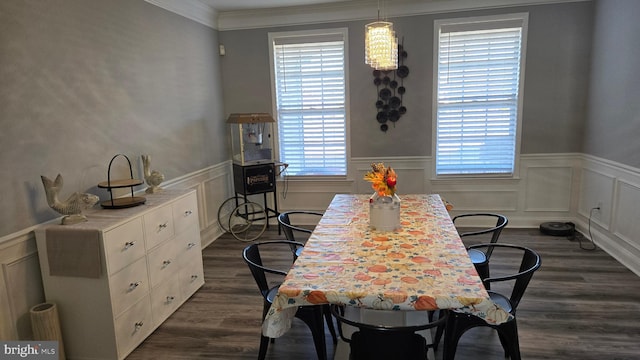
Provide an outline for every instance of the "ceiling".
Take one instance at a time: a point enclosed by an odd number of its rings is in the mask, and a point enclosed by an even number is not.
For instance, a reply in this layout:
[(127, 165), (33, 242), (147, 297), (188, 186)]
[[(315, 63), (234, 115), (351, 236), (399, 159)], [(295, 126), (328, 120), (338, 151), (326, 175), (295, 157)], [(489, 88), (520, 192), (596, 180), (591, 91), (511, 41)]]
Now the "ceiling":
[[(256, 10), (264, 10), (281, 8), (320, 5), (353, 6), (364, 5), (385, 8), (390, 8), (400, 3), (409, 3), (436, 4), (440, 6), (444, 4), (462, 3), (469, 7), (482, 6), (490, 6), (495, 5), (496, 1), (492, 0), (370, 0), (366, 1), (362, 0), (197, 0), (213, 9), (217, 12), (226, 12)], [(530, 3), (542, 3), (572, 1), (570, 0), (540, 0), (536, 1), (524, 1)], [(506, 1), (507, 5), (510, 2), (516, 5), (523, 2), (522, 0), (513, 0), (511, 1)]]
[(376, 7), (387, 17), (411, 16), (421, 14), (508, 7), (538, 5), (563, 2), (590, 1), (593, 0), (144, 0), (148, 2), (216, 29), (221, 30), (231, 30), (333, 22), (359, 20), (368, 20), (376, 17)]

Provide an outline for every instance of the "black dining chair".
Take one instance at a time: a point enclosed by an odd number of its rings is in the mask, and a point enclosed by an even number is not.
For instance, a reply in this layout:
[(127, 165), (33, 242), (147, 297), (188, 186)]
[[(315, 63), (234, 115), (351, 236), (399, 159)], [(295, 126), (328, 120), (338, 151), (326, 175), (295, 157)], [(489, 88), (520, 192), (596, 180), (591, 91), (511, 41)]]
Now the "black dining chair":
[[(298, 219), (310, 217), (317, 218), (319, 220), (323, 215), (323, 213), (313, 211), (301, 210), (296, 210), (294, 211), (289, 211), (280, 213), (277, 218), (279, 223), (286, 238), (290, 241), (299, 242), (295, 235), (297, 231), (305, 234), (305, 240), (314, 230), (298, 226), (292, 223), (292, 219)], [(334, 343), (337, 343), (337, 335), (328, 305), (325, 305), (323, 313), (329, 330)], [(300, 255), (304, 247), (302, 246), (291, 247), (294, 253), (294, 260)]]
[[(500, 273), (505, 275), (495, 276), (483, 279), (486, 288), (489, 283), (501, 284), (499, 286), (507, 291), (500, 292), (488, 290), (491, 300), (513, 316), (512, 320), (496, 325), (487, 323), (485, 320), (470, 314), (450, 311), (445, 327), (444, 339), (443, 360), (453, 360), (459, 340), (464, 333), (471, 328), (483, 326), (495, 329), (498, 333), (500, 341), (506, 356), (513, 360), (521, 360), (516, 318), (516, 310), (535, 271), (541, 267), (541, 259), (538, 253), (531, 249), (526, 247), (508, 244), (478, 244), (470, 247), (471, 249), (486, 250), (490, 249), (495, 252), (490, 263), (497, 263), (496, 257), (500, 258)], [(509, 266), (507, 261), (502, 259), (517, 259), (515, 272), (507, 270)], [(440, 339), (436, 334), (436, 344)], [(510, 296), (502, 293), (510, 292)]]
[[(458, 231), (461, 238), (491, 234), (491, 238), (489, 243), (496, 243), (502, 231), (508, 223), (507, 217), (501, 214), (487, 213), (470, 213), (455, 216), (452, 220)], [(481, 279), (489, 277), (489, 268), (488, 263), (492, 254), (493, 248), (489, 248), (484, 251), (477, 249), (468, 248), (468, 254)], [(465, 220), (473, 220), (475, 223), (480, 222), (495, 222), (495, 226), (478, 229), (478, 226), (473, 226), (474, 231), (460, 231), (459, 224)]]
[[(447, 319), (446, 315), (430, 322), (418, 325), (397, 326), (368, 324), (356, 321), (345, 317), (341, 305), (331, 304), (331, 313), (338, 321), (338, 327), (341, 339), (350, 345), (349, 360), (386, 360), (391, 359), (414, 360), (426, 360), (429, 348), (433, 347), (433, 344), (428, 344), (425, 338), (416, 332), (433, 328), (445, 323)], [(343, 324), (354, 326), (358, 330), (353, 332), (350, 337), (346, 337), (342, 328)]]
[[(267, 274), (273, 274), (283, 278), (288, 273), (285, 271), (265, 266), (263, 262), (266, 254), (275, 258), (282, 258), (282, 250), (290, 251), (292, 247), (296, 248), (304, 244), (290, 241), (279, 240), (277, 241), (269, 241), (254, 243), (244, 248), (243, 253), (243, 259), (247, 264), (257, 284), (263, 299), (263, 312), (262, 319), (263, 322), (277, 294), (280, 283), (274, 285), (268, 281)], [(326, 360), (327, 356), (323, 317), (324, 309), (324, 305), (315, 305), (311, 306), (299, 306), (296, 312), (295, 316), (307, 324), (311, 331), (315, 346), (317, 355), (319, 360)], [(258, 359), (261, 360), (265, 359), (268, 346), (270, 339), (261, 334), (260, 345)]]
[[(292, 241), (296, 241), (300, 242), (300, 238), (296, 239), (296, 234), (297, 232), (305, 234), (305, 241), (310, 233), (311, 234), (313, 230), (308, 228), (302, 227), (297, 225), (292, 222), (292, 219), (300, 219), (303, 217), (311, 217), (319, 219), (323, 216), (323, 213), (313, 211), (301, 210), (291, 211), (283, 212), (278, 215), (277, 219), (284, 233), (287, 240)], [(298, 257), (304, 247), (298, 247), (295, 252)]]

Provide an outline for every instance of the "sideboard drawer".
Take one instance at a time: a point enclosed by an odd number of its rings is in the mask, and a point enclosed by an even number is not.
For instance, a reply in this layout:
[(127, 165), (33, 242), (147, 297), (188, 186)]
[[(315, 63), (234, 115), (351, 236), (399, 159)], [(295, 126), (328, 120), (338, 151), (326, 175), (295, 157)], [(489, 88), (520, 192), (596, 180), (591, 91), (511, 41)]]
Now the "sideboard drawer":
[(187, 299), (197, 290), (204, 284), (204, 275), (203, 270), (202, 257), (193, 257), (191, 262), (185, 267), (181, 269), (179, 282), (181, 287), (182, 295), (185, 300)]
[(184, 267), (188, 266), (192, 261), (193, 263), (195, 257), (199, 257), (201, 262), (202, 254), (200, 241), (199, 230), (196, 226), (189, 229), (176, 236), (175, 240), (178, 250), (178, 254), (180, 263), (180, 267)]
[(104, 234), (105, 250), (107, 261), (108, 274), (113, 274), (133, 262), (137, 259), (145, 255), (145, 244), (143, 234), (142, 220), (137, 218), (109, 231)]
[(145, 296), (132, 307), (115, 319), (115, 335), (118, 358), (123, 358), (149, 335), (155, 327), (152, 318), (149, 296)]
[(165, 240), (171, 238), (174, 234), (173, 212), (171, 206), (164, 206), (145, 215), (144, 220), (145, 237), (147, 249), (149, 250), (156, 246)]
[(146, 258), (142, 257), (134, 263), (126, 267), (119, 272), (113, 275), (109, 280), (111, 291), (111, 295), (113, 306), (113, 311), (116, 316), (133, 304), (149, 292), (149, 288), (147, 272)]
[(198, 215), (197, 198), (195, 193), (194, 193), (176, 201), (173, 205), (173, 215), (175, 223), (175, 229), (176, 235), (187, 229), (198, 223)]
[(178, 249), (178, 245), (173, 238), (153, 250), (148, 255), (148, 270), (152, 288), (164, 281), (177, 272), (179, 268)]
[(152, 289), (151, 296), (151, 305), (153, 321), (158, 326), (175, 311), (182, 302), (182, 294), (180, 289), (180, 285), (178, 281), (178, 274), (174, 274), (169, 280), (164, 282)]

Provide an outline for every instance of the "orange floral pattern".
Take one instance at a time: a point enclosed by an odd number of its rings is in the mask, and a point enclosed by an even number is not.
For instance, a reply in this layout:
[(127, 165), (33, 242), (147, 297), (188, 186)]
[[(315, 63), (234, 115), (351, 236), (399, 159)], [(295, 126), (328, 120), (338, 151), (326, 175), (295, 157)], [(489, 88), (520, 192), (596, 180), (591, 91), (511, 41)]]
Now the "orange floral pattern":
[(279, 337), (289, 329), (297, 307), (322, 303), (337, 303), (376, 309), (417, 310), (451, 309), (476, 315), (491, 323), (499, 324), (510, 319), (510, 315), (491, 301), (470, 260), (440, 196), (436, 195), (401, 195), (401, 229), (390, 232), (373, 231), (368, 227), (369, 195), (356, 195), (338, 194), (334, 198), (306, 244), (302, 253), (290, 270), (263, 324), (263, 334), (269, 337)]

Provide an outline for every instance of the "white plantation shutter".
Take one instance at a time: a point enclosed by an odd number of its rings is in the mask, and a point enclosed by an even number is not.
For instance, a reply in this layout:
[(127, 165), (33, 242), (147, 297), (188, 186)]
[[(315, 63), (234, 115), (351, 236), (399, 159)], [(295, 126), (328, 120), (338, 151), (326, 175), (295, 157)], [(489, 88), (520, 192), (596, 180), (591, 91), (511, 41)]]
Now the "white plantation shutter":
[(437, 80), (438, 78), (436, 113), (436, 175), (469, 174), (513, 174), (515, 163), (519, 106), (520, 73), (523, 26), (520, 19), (494, 22), (441, 25), (439, 29)]
[(346, 118), (345, 95), (345, 45), (342, 34), (273, 38), (274, 73), (280, 161), (290, 164), (287, 170), (289, 175), (346, 175)]

